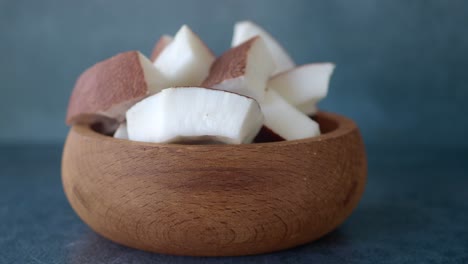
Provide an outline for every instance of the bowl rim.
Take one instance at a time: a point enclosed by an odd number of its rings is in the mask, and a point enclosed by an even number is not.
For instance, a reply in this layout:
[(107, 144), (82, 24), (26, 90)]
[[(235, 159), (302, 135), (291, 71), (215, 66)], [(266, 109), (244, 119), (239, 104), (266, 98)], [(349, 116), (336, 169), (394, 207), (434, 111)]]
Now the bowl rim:
[(329, 120), (336, 123), (336, 128), (328, 132), (315, 137), (295, 140), (272, 142), (268, 142), (245, 144), (211, 144), (213, 145), (205, 144), (195, 145), (172, 143), (161, 143), (147, 142), (133, 141), (125, 139), (120, 139), (105, 135), (96, 131), (91, 128), (91, 125), (81, 124), (73, 125), (70, 130), (78, 134), (83, 137), (88, 138), (99, 139), (108, 142), (118, 143), (124, 145), (133, 146), (156, 147), (178, 148), (185, 147), (193, 149), (200, 148), (243, 148), (269, 146), (285, 146), (308, 143), (319, 142), (336, 138), (346, 135), (357, 129), (356, 123), (351, 119), (339, 114), (328, 112), (320, 111), (315, 115), (319, 118)]

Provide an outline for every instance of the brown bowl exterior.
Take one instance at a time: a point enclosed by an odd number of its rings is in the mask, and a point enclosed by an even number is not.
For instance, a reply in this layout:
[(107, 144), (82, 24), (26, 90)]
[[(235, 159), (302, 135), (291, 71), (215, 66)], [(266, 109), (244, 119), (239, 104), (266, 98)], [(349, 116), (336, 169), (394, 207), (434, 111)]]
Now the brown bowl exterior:
[(257, 254), (289, 248), (317, 239), (333, 230), (345, 220), (356, 206), (364, 190), (367, 169), (364, 145), (357, 127), (353, 121), (338, 115), (320, 112), (317, 117), (323, 127), (331, 127), (331, 131), (316, 138), (270, 143), (239, 145), (187, 145), (144, 143), (117, 139), (102, 135), (85, 126), (72, 126), (65, 145), (62, 164), (62, 178), (65, 192), (72, 207), (85, 223), (102, 236), (123, 245), (148, 251), (179, 255), (204, 256), (227, 256)]

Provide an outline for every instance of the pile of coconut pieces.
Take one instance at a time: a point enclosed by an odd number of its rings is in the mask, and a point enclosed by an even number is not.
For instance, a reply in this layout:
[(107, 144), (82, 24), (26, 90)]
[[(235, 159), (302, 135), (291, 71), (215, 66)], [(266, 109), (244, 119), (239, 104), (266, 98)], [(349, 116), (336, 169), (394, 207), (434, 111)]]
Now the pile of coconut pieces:
[(113, 133), (115, 138), (146, 142), (208, 144), (224, 143), (229, 144), (241, 144), (254, 142), (255, 137), (279, 140), (293, 140), (313, 137), (320, 134), (319, 125), (309, 117), (317, 112), (317, 103), (327, 95), (329, 81), (334, 68), (333, 63), (320, 63), (308, 64), (297, 67), (291, 58), (276, 40), (262, 28), (248, 20), (235, 24), (232, 47), (217, 58), (203, 41), (185, 24), (173, 37), (165, 35), (157, 42), (149, 59), (137, 51), (124, 52), (96, 64), (84, 72), (77, 81), (70, 100), (67, 116), (67, 124), (99, 124), (103, 133)]

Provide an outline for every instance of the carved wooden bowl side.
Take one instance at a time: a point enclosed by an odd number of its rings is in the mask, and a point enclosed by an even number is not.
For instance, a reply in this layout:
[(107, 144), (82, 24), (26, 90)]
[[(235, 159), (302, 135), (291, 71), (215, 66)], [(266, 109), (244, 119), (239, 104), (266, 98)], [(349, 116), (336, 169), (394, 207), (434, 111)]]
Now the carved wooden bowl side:
[(321, 112), (316, 118), (325, 134), (315, 138), (294, 141), (241, 145), (186, 145), (143, 143), (117, 139), (99, 134), (86, 126), (74, 126), (69, 133), (64, 149), (62, 171), (64, 189), (70, 204), (83, 221), (99, 234), (117, 243), (148, 251), (180, 255), (205, 256), (247, 255), (274, 251), (292, 247), (317, 239), (336, 228), (348, 217), (356, 206), (364, 190), (367, 169), (364, 145), (357, 127), (353, 121), (339, 115)]

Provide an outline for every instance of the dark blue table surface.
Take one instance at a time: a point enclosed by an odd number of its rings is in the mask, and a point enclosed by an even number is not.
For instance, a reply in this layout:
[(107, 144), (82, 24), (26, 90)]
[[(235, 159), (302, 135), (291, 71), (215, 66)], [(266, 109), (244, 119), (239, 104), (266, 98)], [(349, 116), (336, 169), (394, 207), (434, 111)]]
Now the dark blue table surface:
[(2, 145), (0, 149), (0, 264), (17, 263), (468, 263), (468, 150), (458, 149), (410, 148), (368, 147), (369, 175), (365, 194), (359, 206), (352, 215), (340, 228), (316, 242), (285, 251), (255, 256), (227, 258), (202, 258), (180, 257), (147, 253), (117, 245), (95, 234), (77, 217), (68, 204), (62, 190), (60, 175), (61, 146), (47, 145)]

